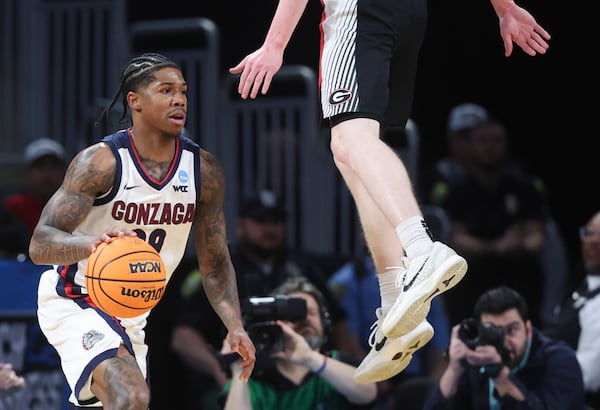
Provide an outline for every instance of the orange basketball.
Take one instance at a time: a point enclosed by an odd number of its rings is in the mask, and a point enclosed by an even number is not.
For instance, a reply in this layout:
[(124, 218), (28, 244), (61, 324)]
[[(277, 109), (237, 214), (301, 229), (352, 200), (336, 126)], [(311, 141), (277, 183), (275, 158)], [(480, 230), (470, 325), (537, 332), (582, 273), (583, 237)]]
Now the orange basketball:
[(166, 284), (166, 267), (158, 252), (148, 243), (137, 237), (119, 237), (108, 243), (101, 243), (90, 256), (87, 263), (85, 281), (88, 292), (93, 302), (101, 309), (112, 316), (127, 318), (138, 316), (153, 308), (160, 300), (164, 293)]

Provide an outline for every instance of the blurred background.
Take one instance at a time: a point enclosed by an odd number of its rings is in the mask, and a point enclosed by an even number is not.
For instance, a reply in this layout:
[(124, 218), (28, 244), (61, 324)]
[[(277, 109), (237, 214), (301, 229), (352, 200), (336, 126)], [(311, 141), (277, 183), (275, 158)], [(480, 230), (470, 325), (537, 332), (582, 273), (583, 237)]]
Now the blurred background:
[[(108, 133), (129, 125), (118, 120), (123, 110), (118, 102), (109, 122), (96, 127), (96, 120), (117, 91), (121, 69), (131, 57), (145, 51), (159, 51), (179, 63), (190, 86), (187, 134), (222, 161), (227, 177), (225, 208), (230, 241), (235, 241), (234, 224), (241, 198), (260, 189), (271, 189), (281, 196), (290, 215), (286, 240), (292, 248), (350, 258), (365, 251), (352, 201), (331, 160), (327, 130), (318, 128), (317, 78), (319, 51), (319, 26), (322, 10), (320, 1), (310, 1), (286, 51), (285, 66), (276, 77), (269, 95), (245, 102), (236, 94), (237, 78), (226, 70), (261, 45), (278, 1), (163, 2), (138, 0), (0, 0), (0, 195), (16, 191), (24, 184), (24, 145), (40, 137), (49, 137), (63, 144), (69, 157)], [(546, 184), (549, 204), (572, 261), (579, 257), (578, 229), (599, 206), (597, 134), (597, 80), (595, 35), (586, 21), (592, 14), (580, 5), (536, 0), (520, 1), (553, 36), (547, 55), (531, 57), (515, 47), (512, 57), (505, 58), (496, 15), (488, 1), (458, 0), (451, 2), (429, 0), (429, 27), (422, 50), (411, 119), (406, 130), (389, 136), (392, 145), (405, 160), (416, 186), (421, 172), (447, 153), (446, 126), (448, 113), (457, 103), (472, 102), (484, 106), (507, 127), (511, 153)], [(63, 381), (54, 352), (41, 341), (31, 349), (35, 325), (35, 289), (39, 272), (7, 261), (5, 294), (0, 294), (0, 334), (4, 349), (0, 358), (15, 364), (16, 369), (27, 374), (29, 384), (38, 379), (22, 402), (46, 402), (46, 408), (59, 408), (64, 401)], [(157, 324), (148, 332), (158, 350), (167, 345), (173, 303), (164, 302), (154, 315)], [(159, 358), (153, 362), (162, 370), (170, 358)]]

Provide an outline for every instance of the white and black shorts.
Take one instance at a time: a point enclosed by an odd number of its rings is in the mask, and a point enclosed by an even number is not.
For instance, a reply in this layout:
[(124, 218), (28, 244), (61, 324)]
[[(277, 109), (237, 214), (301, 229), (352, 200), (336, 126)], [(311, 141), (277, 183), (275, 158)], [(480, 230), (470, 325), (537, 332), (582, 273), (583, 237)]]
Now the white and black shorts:
[(324, 0), (325, 7), (322, 25), (322, 44), (319, 79), (322, 115), (334, 125), (344, 119), (360, 117), (372, 118), (388, 125), (403, 127), (408, 119), (412, 106), (415, 79), (419, 52), (424, 37), (427, 19), (426, 0)]
[(57, 287), (60, 277), (55, 268), (44, 272), (41, 276), (38, 288), (38, 320), (41, 329), (51, 345), (56, 349), (61, 360), (62, 369), (71, 390), (70, 403), (83, 407), (102, 407), (100, 403), (90, 390), (92, 372), (99, 363), (116, 355), (120, 345), (124, 344), (134, 355), (143, 375), (147, 378), (147, 347), (144, 342), (144, 330), (147, 314), (132, 319), (116, 319), (89, 305), (84, 298), (74, 299), (57, 294)]

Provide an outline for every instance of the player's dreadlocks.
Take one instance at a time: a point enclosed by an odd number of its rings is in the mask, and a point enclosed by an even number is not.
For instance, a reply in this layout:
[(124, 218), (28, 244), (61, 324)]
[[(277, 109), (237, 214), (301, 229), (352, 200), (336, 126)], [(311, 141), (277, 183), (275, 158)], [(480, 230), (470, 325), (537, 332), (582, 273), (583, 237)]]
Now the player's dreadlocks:
[(101, 113), (100, 120), (107, 118), (110, 111), (116, 103), (120, 94), (122, 100), (123, 112), (119, 120), (121, 123), (125, 118), (128, 110), (127, 95), (128, 91), (135, 91), (141, 87), (146, 85), (155, 80), (154, 73), (158, 70), (167, 67), (173, 67), (181, 70), (177, 64), (163, 55), (156, 53), (145, 53), (131, 59), (123, 70), (120, 77), (120, 85), (111, 102)]

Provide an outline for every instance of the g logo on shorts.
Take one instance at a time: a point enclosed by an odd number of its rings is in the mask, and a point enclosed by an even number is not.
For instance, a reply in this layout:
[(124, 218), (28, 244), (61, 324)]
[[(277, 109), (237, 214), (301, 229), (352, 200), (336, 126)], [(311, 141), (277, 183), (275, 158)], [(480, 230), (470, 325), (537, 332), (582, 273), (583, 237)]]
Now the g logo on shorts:
[(352, 97), (352, 93), (350, 90), (344, 89), (338, 89), (331, 93), (328, 100), (331, 105), (337, 105), (343, 103), (347, 101)]

